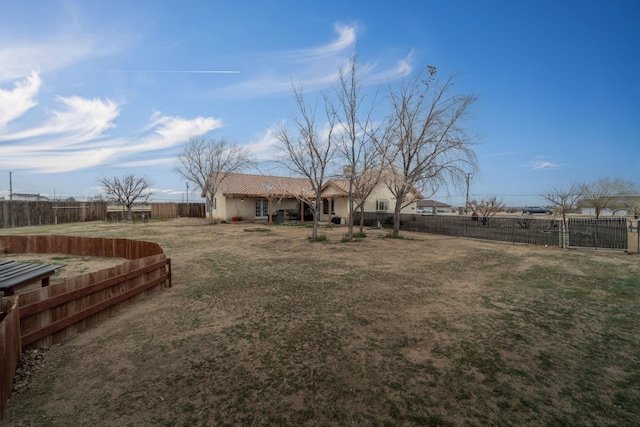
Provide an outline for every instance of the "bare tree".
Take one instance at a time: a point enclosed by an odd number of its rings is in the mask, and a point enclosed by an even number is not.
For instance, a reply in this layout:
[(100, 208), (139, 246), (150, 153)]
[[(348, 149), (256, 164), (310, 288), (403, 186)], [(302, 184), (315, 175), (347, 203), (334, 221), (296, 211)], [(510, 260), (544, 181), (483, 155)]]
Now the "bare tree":
[(441, 186), (458, 185), (464, 183), (467, 173), (475, 171), (477, 167), (476, 155), (472, 148), (474, 139), (463, 125), (469, 108), (477, 99), (475, 95), (454, 94), (455, 81), (452, 77), (443, 82), (436, 78), (436, 67), (429, 66), (426, 70), (407, 81), (403, 81), (398, 91), (390, 90), (391, 113), (385, 134), (388, 141), (387, 159), (393, 171), (388, 176), (387, 185), (395, 198), (393, 235), (399, 235), (401, 209), (415, 200), (419, 193), (416, 189), (425, 190), (432, 196)]
[(228, 174), (241, 171), (251, 163), (252, 159), (249, 151), (237, 145), (227, 143), (224, 138), (217, 139), (202, 137), (192, 137), (185, 145), (177, 160), (174, 171), (199, 187), (209, 205), (209, 223), (213, 222), (214, 199), (215, 195)]
[(353, 184), (355, 209), (360, 211), (360, 215), (359, 232), (361, 236), (364, 232), (364, 212), (365, 204), (374, 190), (382, 180), (384, 169), (384, 156), (377, 156), (375, 151), (364, 154), (362, 163), (363, 169), (355, 178)]
[(568, 247), (568, 238), (567, 215), (570, 212), (576, 209), (581, 196), (581, 186), (576, 184), (572, 184), (567, 187), (559, 187), (551, 189), (547, 194), (543, 196), (550, 204), (554, 209), (554, 211), (562, 216), (563, 233), (562, 243), (564, 248)]
[(137, 176), (134, 174), (130, 173), (119, 177), (103, 177), (98, 179), (98, 183), (101, 185), (102, 189), (107, 195), (109, 199), (114, 201), (125, 209), (127, 213), (127, 220), (133, 220), (132, 211), (133, 206), (147, 203), (152, 193), (150, 188), (152, 184), (150, 180), (145, 176)]
[(505, 205), (503, 201), (495, 196), (487, 199), (482, 199), (478, 201), (474, 199), (469, 202), (469, 207), (471, 208), (473, 217), (479, 219), (482, 223), (482, 225), (486, 225), (490, 219), (500, 212), (504, 211)]
[(624, 199), (623, 206), (626, 211), (628, 216), (632, 216), (636, 219), (638, 219), (640, 215), (640, 196), (629, 196)]
[(298, 114), (292, 116), (293, 130), (289, 130), (285, 123), (271, 130), (272, 134), (279, 140), (282, 153), (281, 163), (296, 175), (300, 175), (308, 179), (312, 193), (304, 200), (309, 204), (313, 217), (312, 239), (318, 239), (318, 224), (322, 206), (321, 199), (322, 188), (325, 183), (325, 179), (329, 165), (335, 153), (335, 146), (333, 142), (333, 133), (335, 125), (335, 116), (331, 113), (328, 100), (323, 97), (328, 126), (323, 135), (320, 128), (316, 122), (317, 103), (312, 107), (306, 103), (301, 89), (293, 86), (293, 95)]
[(360, 208), (360, 234), (363, 234), (364, 217), (362, 213), (367, 199), (379, 182), (384, 165), (384, 156), (380, 155), (374, 136), (375, 131), (372, 116), (375, 102), (368, 105), (364, 104), (363, 83), (358, 74), (358, 66), (357, 59), (354, 55), (350, 60), (348, 70), (340, 69), (338, 83), (336, 90), (337, 100), (337, 105), (332, 107), (335, 115), (340, 138), (338, 148), (345, 161), (345, 175), (349, 181), (348, 198), (348, 206), (349, 216), (347, 237), (350, 241), (353, 237), (353, 218), (355, 210)]
[(585, 183), (580, 186), (583, 201), (589, 204), (595, 211), (596, 218), (598, 219), (603, 210), (610, 209), (620, 210), (620, 207), (616, 205), (625, 197), (636, 193), (635, 184), (632, 182), (623, 180), (619, 178), (612, 180), (608, 178), (600, 178), (591, 183)]

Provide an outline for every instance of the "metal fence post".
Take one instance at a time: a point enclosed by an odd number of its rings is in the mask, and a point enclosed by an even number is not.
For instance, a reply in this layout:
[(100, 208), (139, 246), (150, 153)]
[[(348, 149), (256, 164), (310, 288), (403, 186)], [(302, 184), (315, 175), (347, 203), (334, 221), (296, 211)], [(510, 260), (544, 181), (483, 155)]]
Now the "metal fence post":
[(637, 253), (638, 251), (640, 235), (638, 232), (638, 226), (640, 226), (640, 221), (638, 221), (637, 225), (634, 229), (633, 221), (629, 220), (629, 228), (627, 232), (628, 233), (627, 238), (627, 253), (630, 254)]

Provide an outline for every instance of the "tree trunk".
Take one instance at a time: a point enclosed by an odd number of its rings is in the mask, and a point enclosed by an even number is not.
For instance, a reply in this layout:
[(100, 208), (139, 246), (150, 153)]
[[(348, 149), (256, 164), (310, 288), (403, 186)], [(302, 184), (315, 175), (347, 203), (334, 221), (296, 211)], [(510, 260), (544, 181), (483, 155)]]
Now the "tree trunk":
[(347, 240), (353, 240), (353, 234), (354, 220), (353, 222), (354, 204), (353, 183), (355, 172), (355, 168), (353, 168), (351, 173), (349, 186), (348, 205), (348, 211), (349, 215), (348, 226)]
[(213, 222), (213, 198), (211, 197), (212, 198), (208, 198), (209, 206), (209, 224), (212, 224)]
[(396, 237), (400, 235), (400, 215), (402, 204), (401, 206), (402, 200), (398, 198), (395, 205), (394, 212), (394, 222), (392, 236)]
[(313, 221), (312, 238), (313, 240), (317, 240), (318, 236), (318, 232), (320, 215), (322, 204), (321, 199), (319, 194), (316, 194), (316, 200), (314, 201), (314, 205), (315, 207), (313, 215), (314, 217)]

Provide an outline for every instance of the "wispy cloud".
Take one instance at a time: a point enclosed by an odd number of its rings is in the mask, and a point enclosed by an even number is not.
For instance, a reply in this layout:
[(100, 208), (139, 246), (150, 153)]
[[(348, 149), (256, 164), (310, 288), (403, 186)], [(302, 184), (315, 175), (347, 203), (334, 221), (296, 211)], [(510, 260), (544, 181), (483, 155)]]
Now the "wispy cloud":
[(49, 34), (43, 35), (41, 39), (34, 39), (13, 44), (6, 41), (0, 52), (0, 62), (4, 71), (0, 74), (1, 81), (10, 81), (21, 78), (35, 70), (41, 73), (48, 73), (62, 69), (82, 60), (114, 54), (129, 49), (137, 40), (137, 36), (113, 33), (99, 36), (87, 33), (61, 35)]
[(11, 121), (25, 114), (30, 109), (37, 105), (35, 98), (41, 86), (41, 81), (37, 72), (32, 72), (29, 76), (15, 83), (13, 90), (6, 90), (0, 89), (0, 133), (5, 125)]
[[(75, 96), (71, 97), (59, 97), (57, 99), (62, 109), (50, 111), (48, 120), (42, 125), (13, 133), (0, 135), (0, 141), (12, 141), (27, 139), (36, 140), (41, 137), (49, 137), (53, 135), (63, 135), (58, 138), (56, 148), (60, 149), (70, 145), (75, 145), (83, 142), (97, 139), (103, 136), (105, 131), (113, 127), (113, 120), (117, 118), (119, 114), (118, 106), (109, 99), (87, 99)], [(63, 137), (69, 134), (70, 138)]]
[[(305, 91), (317, 90), (329, 87), (337, 81), (340, 68), (347, 69), (349, 60), (355, 49), (357, 38), (357, 26), (337, 24), (333, 27), (338, 37), (324, 45), (281, 52), (272, 52), (260, 55), (259, 60), (263, 62), (253, 69), (269, 69), (268, 73), (251, 76), (250, 71), (244, 72), (249, 78), (242, 82), (205, 92), (199, 96), (214, 97), (252, 98), (276, 94), (291, 93), (292, 84), (301, 85)], [(360, 63), (363, 81), (367, 84), (375, 84), (384, 83), (407, 76), (411, 72), (413, 52), (385, 67), (377, 63)]]
[(268, 128), (262, 135), (258, 135), (256, 139), (247, 144), (244, 144), (243, 147), (252, 153), (256, 160), (260, 161), (271, 160), (278, 151), (277, 145), (279, 141)]
[(562, 167), (567, 165), (566, 163), (562, 164), (551, 161), (546, 160), (542, 158), (536, 158), (527, 162), (525, 166), (529, 170), (533, 171), (558, 168), (558, 167)]
[[(48, 118), (41, 125), (7, 134), (0, 134), (0, 146), (3, 154), (0, 158), (0, 168), (37, 171), (42, 173), (67, 172), (99, 166), (121, 166), (125, 164), (141, 164), (138, 156), (164, 149), (175, 147), (193, 136), (202, 135), (222, 126), (222, 121), (212, 117), (198, 117), (191, 119), (165, 115), (156, 111), (141, 132), (129, 137), (109, 138), (108, 131), (116, 126), (115, 122), (119, 114), (119, 105), (108, 99), (73, 97), (57, 97), (62, 108), (48, 112)], [(165, 162), (165, 160), (155, 160), (155, 162)], [(16, 105), (20, 105), (20, 101), (15, 101)]]
[(383, 70), (374, 70), (375, 67), (365, 64), (364, 70), (364, 74), (367, 84), (379, 84), (388, 83), (394, 80), (406, 77), (413, 71), (413, 50), (405, 57), (397, 61), (394, 66)]
[(357, 30), (355, 26), (351, 26), (339, 24), (335, 24), (334, 29), (338, 36), (335, 40), (325, 45), (304, 49), (288, 51), (282, 55), (294, 60), (313, 61), (335, 55), (341, 54), (346, 51), (352, 49), (356, 42)]

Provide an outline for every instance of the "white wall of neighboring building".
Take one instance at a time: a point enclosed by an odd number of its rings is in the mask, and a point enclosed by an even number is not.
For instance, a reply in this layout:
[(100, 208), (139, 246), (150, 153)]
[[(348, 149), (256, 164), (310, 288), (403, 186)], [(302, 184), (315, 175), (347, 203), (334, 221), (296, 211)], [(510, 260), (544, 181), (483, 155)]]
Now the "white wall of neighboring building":
[[(395, 198), (385, 183), (381, 183), (376, 187), (367, 200), (365, 204), (365, 212), (387, 212), (390, 214), (394, 214), (395, 204)], [(416, 213), (416, 208), (417, 200), (404, 207), (401, 211), (402, 214), (412, 214)], [(388, 210), (382, 211), (376, 209), (378, 199), (379, 200), (387, 200), (389, 203)]]

